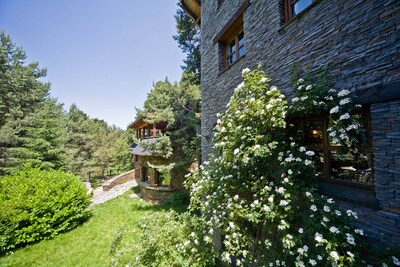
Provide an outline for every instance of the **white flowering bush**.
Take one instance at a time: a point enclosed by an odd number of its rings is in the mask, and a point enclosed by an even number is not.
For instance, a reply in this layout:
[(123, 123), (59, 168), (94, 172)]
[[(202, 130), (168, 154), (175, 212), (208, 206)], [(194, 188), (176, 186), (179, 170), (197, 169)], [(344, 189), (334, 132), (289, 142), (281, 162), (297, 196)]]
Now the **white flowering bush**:
[(290, 116), (301, 117), (306, 117), (312, 115), (318, 115), (324, 113), (329, 115), (329, 128), (328, 130), (329, 136), (333, 143), (342, 145), (344, 151), (348, 151), (357, 153), (357, 147), (358, 141), (356, 137), (361, 129), (360, 124), (361, 119), (359, 115), (354, 115), (354, 111), (361, 108), (361, 105), (356, 105), (350, 91), (345, 89), (341, 90), (329, 89), (329, 85), (327, 81), (327, 74), (322, 72), (317, 79), (313, 78), (310, 74), (304, 74), (304, 78), (295, 78), (293, 82), (296, 87), (295, 97), (291, 98), (291, 105), (289, 109)]
[(211, 247), (217, 247), (220, 240), (219, 259), (237, 266), (353, 266), (358, 260), (358, 237), (364, 233), (361, 229), (353, 229), (347, 225), (346, 217), (358, 217), (353, 211), (342, 212), (336, 209), (334, 200), (319, 196), (314, 186), (315, 182), (314, 166), (311, 160), (314, 153), (295, 143), (288, 140), (286, 133), (286, 124), (285, 119), (288, 107), (285, 97), (276, 87), (269, 85), (269, 80), (261, 70), (250, 71), (246, 70), (243, 74), (244, 82), (239, 85), (227, 106), (226, 113), (219, 114), (214, 138), (215, 146), (219, 152), (216, 157), (205, 163), (188, 177), (187, 184), (191, 192), (191, 201), (190, 208), (192, 212), (201, 214), (202, 222), (197, 240), (202, 240)]

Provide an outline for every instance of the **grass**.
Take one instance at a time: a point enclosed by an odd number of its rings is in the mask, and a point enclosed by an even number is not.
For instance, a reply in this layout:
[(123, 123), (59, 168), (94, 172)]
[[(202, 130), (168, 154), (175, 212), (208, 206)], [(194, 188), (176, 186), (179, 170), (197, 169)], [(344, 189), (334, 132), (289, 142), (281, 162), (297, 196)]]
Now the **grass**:
[[(144, 202), (138, 198), (132, 199), (128, 196), (139, 189), (137, 187), (130, 190), (121, 196), (92, 208), (93, 215), (86, 223), (67, 233), (57, 236), (55, 239), (43, 241), (39, 243), (25, 247), (5, 256), (0, 257), (0, 267), (37, 266), (103, 266), (109, 266), (111, 258), (110, 249), (118, 233), (122, 231), (124, 232), (121, 242), (122, 246), (126, 245), (136, 239), (135, 231), (139, 231), (139, 221), (142, 216), (149, 213), (157, 211), (165, 211), (171, 209), (171, 205), (162, 205), (158, 206), (149, 204)], [(185, 210), (184, 206), (174, 207), (174, 209), (180, 212)]]

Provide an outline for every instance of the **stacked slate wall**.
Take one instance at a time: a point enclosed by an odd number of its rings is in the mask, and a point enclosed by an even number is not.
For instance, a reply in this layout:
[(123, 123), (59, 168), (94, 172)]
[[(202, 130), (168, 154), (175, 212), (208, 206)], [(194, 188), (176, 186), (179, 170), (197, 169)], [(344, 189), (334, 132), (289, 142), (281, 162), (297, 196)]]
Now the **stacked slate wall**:
[(400, 125), (399, 120), (400, 94), (400, 2), (396, 0), (340, 0), (334, 1), (320, 0), (286, 24), (283, 20), (283, 2), (279, 0), (274, 1), (264, 0), (251, 1), (250, 5), (244, 12), (244, 27), (246, 56), (221, 72), (221, 44), (214, 42), (216, 37), (227, 24), (242, 5), (244, 0), (234, 0), (224, 1), (218, 6), (218, 1), (202, 0), (201, 37), (202, 75), (201, 85), (202, 97), (202, 158), (206, 161), (212, 151), (212, 139), (217, 113), (224, 110), (235, 88), (241, 81), (241, 69), (248, 67), (254, 70), (260, 62), (274, 84), (290, 99), (293, 95), (294, 89), (290, 81), (293, 66), (316, 69), (331, 63), (330, 80), (334, 88), (350, 90), (361, 98), (363, 104), (370, 105), (371, 114), (372, 140), (374, 156), (375, 188), (378, 205), (376, 210), (349, 205), (360, 212), (360, 224), (365, 226), (367, 232), (372, 237), (390, 244), (400, 245), (400, 173), (399, 161)]

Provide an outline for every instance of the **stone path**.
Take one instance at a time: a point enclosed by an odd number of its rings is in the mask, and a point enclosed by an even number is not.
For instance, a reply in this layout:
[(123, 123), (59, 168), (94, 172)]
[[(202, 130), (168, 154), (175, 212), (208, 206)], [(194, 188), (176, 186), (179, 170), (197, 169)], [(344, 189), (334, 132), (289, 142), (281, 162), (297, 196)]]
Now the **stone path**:
[(127, 191), (131, 188), (135, 186), (137, 186), (137, 182), (134, 179), (133, 181), (129, 181), (125, 183), (117, 185), (112, 188), (108, 191), (104, 191), (102, 186), (98, 188), (94, 190), (93, 191), (92, 202), (90, 206), (98, 205), (114, 198), (121, 195)]

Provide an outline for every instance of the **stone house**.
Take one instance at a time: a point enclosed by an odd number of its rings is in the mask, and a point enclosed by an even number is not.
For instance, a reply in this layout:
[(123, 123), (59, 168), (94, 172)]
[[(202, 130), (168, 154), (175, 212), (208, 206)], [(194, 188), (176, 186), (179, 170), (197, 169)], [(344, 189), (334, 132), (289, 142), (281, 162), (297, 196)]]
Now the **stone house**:
[(329, 79), (334, 88), (350, 90), (364, 108), (362, 112), (365, 122), (366, 139), (360, 150), (361, 161), (346, 162), (341, 155), (336, 155), (328, 141), (327, 130), (328, 117), (313, 118), (304, 122), (305, 127), (318, 133), (323, 142), (314, 144), (314, 150), (324, 157), (319, 187), (323, 193), (335, 197), (344, 209), (350, 208), (357, 211), (359, 219), (354, 223), (364, 229), (370, 238), (386, 245), (400, 245), (400, 2), (396, 0), (340, 0), (334, 1), (324, 0), (180, 0), (181, 7), (196, 21), (201, 30), (202, 156), (204, 161), (212, 151), (213, 129), (216, 123), (216, 114), (223, 111), (235, 88), (241, 81), (241, 71), (245, 68), (255, 69), (260, 62), (272, 81), (290, 100), (294, 96), (294, 87), (290, 81), (293, 66), (308, 67), (312, 70), (331, 63)]
[[(139, 185), (144, 199), (156, 203), (161, 203), (169, 201), (172, 193), (176, 187), (180, 187), (181, 185), (174, 184), (170, 179), (165, 179), (159, 171), (152, 167), (150, 162), (162, 162), (163, 160), (162, 155), (155, 155), (151, 152), (149, 147), (139, 144), (133, 144), (130, 148), (133, 159), (135, 178)], [(140, 117), (127, 127), (133, 129), (137, 139), (144, 144), (149, 144), (150, 146), (156, 143), (160, 134), (166, 132), (168, 123), (166, 122), (150, 123), (145, 120), (148, 119), (152, 119), (151, 115), (144, 117)]]

